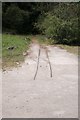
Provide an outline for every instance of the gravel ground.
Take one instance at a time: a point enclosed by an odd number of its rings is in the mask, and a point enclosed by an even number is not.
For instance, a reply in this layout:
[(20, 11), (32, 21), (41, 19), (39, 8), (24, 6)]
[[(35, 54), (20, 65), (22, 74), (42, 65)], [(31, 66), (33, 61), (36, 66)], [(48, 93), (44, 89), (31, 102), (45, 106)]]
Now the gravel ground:
[(0, 120), (2, 117), (2, 72), (0, 68)]
[(69, 53), (65, 50), (54, 46), (46, 46), (41, 47), (37, 44), (33, 43), (30, 49), (29, 54), (25, 60), (26, 61), (19, 66), (19, 67), (8, 70), (3, 72), (3, 104), (2, 102), (3, 108), (3, 112), (2, 110), (3, 117), (10, 118), (36, 118), (77, 118), (78, 116), (78, 57), (73, 54)]

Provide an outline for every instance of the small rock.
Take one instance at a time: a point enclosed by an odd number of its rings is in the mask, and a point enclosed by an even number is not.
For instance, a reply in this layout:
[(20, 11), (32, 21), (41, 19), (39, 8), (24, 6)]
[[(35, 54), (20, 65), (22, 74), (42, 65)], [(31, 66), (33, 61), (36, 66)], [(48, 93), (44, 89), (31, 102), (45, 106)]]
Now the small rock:
[(23, 52), (23, 56), (25, 56), (29, 54), (27, 52)]
[(19, 62), (16, 62), (17, 65), (19, 65)]

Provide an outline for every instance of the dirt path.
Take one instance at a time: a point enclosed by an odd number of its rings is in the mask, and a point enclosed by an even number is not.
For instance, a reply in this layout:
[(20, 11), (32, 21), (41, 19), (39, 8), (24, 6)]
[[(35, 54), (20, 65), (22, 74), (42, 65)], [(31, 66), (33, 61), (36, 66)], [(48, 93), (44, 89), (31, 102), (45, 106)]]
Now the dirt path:
[(16, 68), (3, 72), (3, 117), (8, 117), (6, 118), (13, 117), (34, 118), (61, 118), (59, 117), (68, 118), (78, 117), (78, 60), (77, 56), (74, 55), (69, 53), (64, 50), (57, 47), (48, 46), (44, 47), (40, 47), (37, 43), (33, 43), (31, 46), (30, 53), (23, 64), (22, 63), (21, 67)]

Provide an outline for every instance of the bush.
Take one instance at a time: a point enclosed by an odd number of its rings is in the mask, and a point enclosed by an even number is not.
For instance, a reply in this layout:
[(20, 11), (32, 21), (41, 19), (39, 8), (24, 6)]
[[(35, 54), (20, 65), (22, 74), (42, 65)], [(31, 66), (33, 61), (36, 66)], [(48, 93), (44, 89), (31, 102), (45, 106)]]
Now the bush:
[(38, 24), (39, 29), (43, 32), (41, 33), (43, 33), (47, 36), (53, 38), (51, 37), (55, 37), (57, 34), (57, 28), (58, 30), (61, 23), (61, 20), (55, 16), (53, 16), (53, 15), (49, 13), (45, 15), (47, 16), (44, 17), (44, 20), (43, 18), (41, 22), (39, 19)]
[(58, 43), (69, 44), (78, 44), (79, 43), (78, 38), (78, 23), (77, 19), (73, 20), (73, 19), (70, 21), (63, 21), (63, 22), (60, 26), (60, 28), (57, 33), (58, 34), (57, 41)]
[(39, 25), (37, 25), (42, 32), (43, 33), (49, 38), (55, 39), (54, 40), (55, 43), (70, 44), (70, 45), (73, 44), (79, 44), (78, 35), (78, 20), (77, 18), (73, 19), (75, 18), (69, 20), (65, 20), (64, 22), (64, 20), (59, 18), (55, 16), (50, 13), (49, 12), (41, 22), (39, 19), (38, 24)]

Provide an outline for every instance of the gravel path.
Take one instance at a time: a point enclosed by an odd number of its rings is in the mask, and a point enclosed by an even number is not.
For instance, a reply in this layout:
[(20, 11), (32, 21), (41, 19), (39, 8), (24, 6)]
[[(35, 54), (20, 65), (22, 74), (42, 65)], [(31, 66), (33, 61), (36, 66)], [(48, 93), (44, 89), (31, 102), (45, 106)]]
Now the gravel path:
[[(19, 67), (8, 70), (3, 72), (3, 112), (3, 117), (10, 118), (8, 117), (18, 118), (16, 117), (29, 118), (77, 118), (78, 116), (78, 57), (73, 54), (69, 53), (65, 50), (54, 46), (48, 46), (44, 47), (40, 46), (37, 44), (33, 43), (31, 46), (30, 53), (25, 60), (25, 62)], [(35, 76), (36, 73), (36, 78)]]
[(2, 119), (2, 72), (0, 68), (0, 120)]

